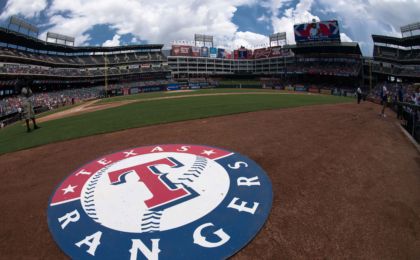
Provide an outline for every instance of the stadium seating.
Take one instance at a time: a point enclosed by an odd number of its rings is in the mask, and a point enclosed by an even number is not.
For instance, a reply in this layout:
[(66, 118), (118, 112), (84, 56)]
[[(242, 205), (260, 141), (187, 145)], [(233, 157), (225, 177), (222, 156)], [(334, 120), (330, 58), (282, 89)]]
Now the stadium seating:
[(407, 83), (395, 83), (384, 81), (379, 83), (374, 87), (371, 97), (378, 99), (382, 96), (382, 86), (386, 86), (387, 89), (392, 100), (396, 100), (397, 90), (398, 92), (398, 87), (401, 86), (403, 90), (404, 95), (403, 96), (404, 101), (410, 103), (415, 103), (412, 99), (413, 94), (416, 93), (416, 88), (413, 84)]
[[(0, 60), (3, 58), (14, 58), (20, 60), (24, 60), (28, 63), (35, 61), (39, 61), (51, 63), (51, 65), (66, 65), (77, 66), (81, 64), (89, 66), (100, 65), (105, 66), (105, 55), (95, 55), (73, 56), (46, 55), (35, 53), (31, 53), (8, 48), (0, 47)], [(108, 65), (119, 64), (117, 65), (135, 62), (140, 62), (163, 61), (165, 60), (164, 56), (158, 52), (152, 52), (154, 53), (141, 54), (131, 53), (115, 54), (107, 55), (107, 60)]]
[(287, 66), (287, 73), (311, 74), (324, 75), (345, 76), (357, 76), (359, 73), (361, 68), (360, 64), (348, 63), (341, 63), (333, 62), (335, 63), (321, 62), (308, 62), (304, 63), (298, 63), (291, 65)]
[[(103, 95), (103, 88), (101, 85), (100, 87), (73, 89), (63, 90), (45, 93), (36, 93), (31, 97), (34, 103), (34, 107), (44, 107), (48, 109), (52, 109), (72, 104), (72, 100), (75, 102), (79, 102), (85, 100), (94, 99), (99, 97)], [(1, 116), (18, 112), (18, 108), (24, 106), (22, 105), (23, 99), (19, 95), (14, 97), (8, 97), (0, 100), (0, 116)]]

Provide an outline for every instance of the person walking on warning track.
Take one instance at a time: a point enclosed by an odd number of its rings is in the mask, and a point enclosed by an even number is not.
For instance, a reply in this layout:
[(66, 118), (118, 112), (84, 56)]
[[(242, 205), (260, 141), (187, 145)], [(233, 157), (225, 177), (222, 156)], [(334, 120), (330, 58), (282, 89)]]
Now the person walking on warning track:
[(403, 101), (404, 103), (404, 94), (403, 89), (401, 85), (399, 85), (397, 91), (396, 99), (397, 103), (397, 119), (403, 120), (403, 108), (401, 104)]
[(23, 116), (25, 120), (27, 128), (28, 133), (32, 131), (30, 127), (30, 125), (29, 121), (31, 120), (33, 123), (33, 128), (35, 129), (39, 129), (40, 127), (36, 124), (34, 108), (33, 107), (33, 101), (31, 100), (32, 92), (32, 91), (27, 81), (22, 87), (21, 90), (21, 94), (23, 97)]
[(362, 91), (360, 87), (358, 87), (356, 92), (357, 96), (357, 102), (359, 105), (362, 98)]
[(388, 102), (388, 97), (389, 93), (385, 85), (382, 88), (382, 110), (380, 115), (383, 117), (386, 117), (385, 110), (387, 106)]

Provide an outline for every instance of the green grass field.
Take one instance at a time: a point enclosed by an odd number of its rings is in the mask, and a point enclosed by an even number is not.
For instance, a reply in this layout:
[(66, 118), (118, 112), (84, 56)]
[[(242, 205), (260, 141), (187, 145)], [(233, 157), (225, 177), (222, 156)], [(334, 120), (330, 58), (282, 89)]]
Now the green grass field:
[(38, 114), (37, 117), (41, 117), (45, 116), (59, 112), (67, 110), (78, 106), (84, 104), (82, 103), (77, 103), (79, 104), (69, 105), (61, 107), (51, 110)]
[(257, 80), (222, 80), (218, 83), (221, 85), (261, 85), (261, 81)]
[[(25, 127), (20, 123), (8, 127), (0, 131), (0, 154), (16, 151), (55, 142), (122, 130), (125, 129), (173, 122), (254, 111), (312, 105), (346, 103), (352, 100), (340, 97), (317, 95), (280, 95), (275, 93), (263, 95), (250, 95), (250, 94), (218, 96), (186, 97), (175, 99), (155, 100), (133, 103), (118, 107), (46, 122), (40, 124), (42, 128), (30, 133), (25, 133)], [(128, 95), (128, 99), (135, 98), (139, 99), (139, 94), (138, 97)], [(154, 93), (161, 95), (163, 93)]]
[(277, 93), (279, 92), (274, 90), (258, 89), (241, 89), (208, 89), (198, 90), (187, 92), (160, 92), (144, 93), (127, 96), (122, 96), (114, 97), (103, 99), (95, 104), (97, 105), (107, 103), (128, 100), (141, 100), (155, 98), (166, 97), (183, 96), (187, 95), (206, 94), (230, 93), (253, 92), (268, 92)]

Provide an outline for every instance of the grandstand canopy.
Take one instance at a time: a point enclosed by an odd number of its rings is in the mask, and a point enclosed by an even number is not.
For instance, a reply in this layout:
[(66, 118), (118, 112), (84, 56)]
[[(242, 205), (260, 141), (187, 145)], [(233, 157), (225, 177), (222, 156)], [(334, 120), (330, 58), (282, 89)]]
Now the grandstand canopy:
[(107, 47), (92, 46), (90, 47), (78, 47), (62, 45), (58, 45), (54, 43), (50, 43), (16, 32), (0, 27), (0, 42), (11, 45), (17, 45), (28, 48), (36, 50), (51, 52), (78, 53), (106, 52), (113, 52), (135, 50), (160, 50), (163, 48), (163, 44), (156, 44), (134, 45), (125, 46)]
[(374, 43), (380, 43), (394, 45), (405, 47), (418, 46), (420, 46), (420, 35), (418, 35), (400, 38), (398, 37), (385, 36), (379, 35), (372, 35), (372, 40), (373, 38)]
[(354, 42), (335, 43), (331, 42), (317, 42), (317, 43), (293, 45), (289, 46), (295, 54), (299, 54), (322, 53), (334, 53), (347, 54), (362, 55), (362, 53), (358, 43)]

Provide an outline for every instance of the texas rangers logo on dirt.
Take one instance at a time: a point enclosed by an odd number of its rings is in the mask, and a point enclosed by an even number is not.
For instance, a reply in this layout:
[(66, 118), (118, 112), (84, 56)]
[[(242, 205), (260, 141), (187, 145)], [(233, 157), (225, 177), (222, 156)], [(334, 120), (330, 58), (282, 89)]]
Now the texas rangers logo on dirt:
[(63, 251), (73, 259), (221, 259), (231, 256), (251, 241), (267, 219), (272, 203), (272, 190), (271, 183), (264, 171), (253, 161), (239, 154), (213, 147), (181, 144), (179, 145), (158, 145), (131, 149), (99, 158), (75, 171), (60, 184), (51, 197), (48, 209), (48, 224), (53, 237)]

